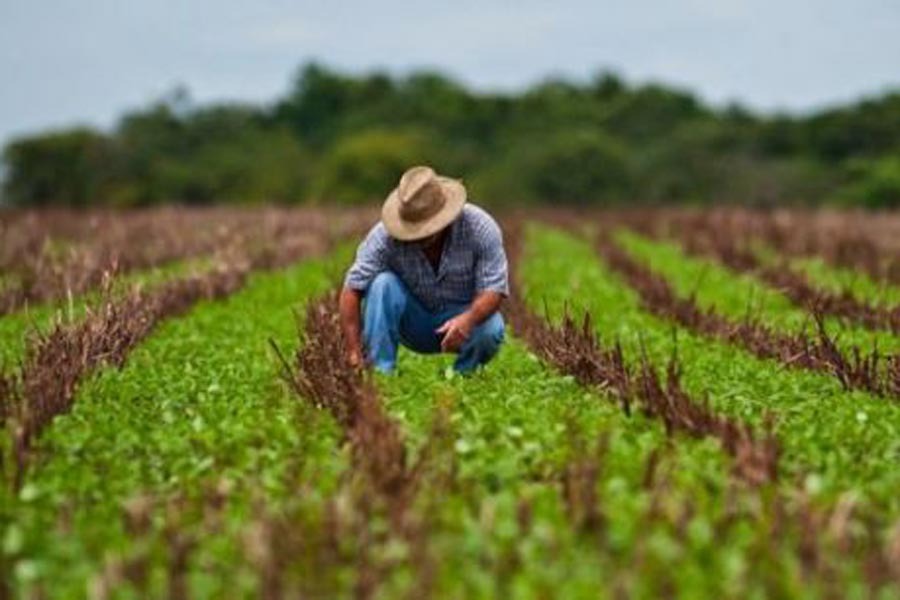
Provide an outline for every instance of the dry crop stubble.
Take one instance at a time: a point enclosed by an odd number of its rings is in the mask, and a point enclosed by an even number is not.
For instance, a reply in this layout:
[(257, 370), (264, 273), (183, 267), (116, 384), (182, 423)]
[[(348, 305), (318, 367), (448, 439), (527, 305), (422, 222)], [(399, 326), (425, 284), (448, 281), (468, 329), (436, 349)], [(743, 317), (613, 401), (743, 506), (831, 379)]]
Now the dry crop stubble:
[[(354, 560), (358, 570), (354, 595), (361, 598), (373, 597), (391, 571), (399, 567), (396, 560), (380, 556), (380, 548), (385, 548), (395, 538), (408, 545), (411, 553), (400, 561), (410, 563), (419, 582), (415, 594), (427, 594), (430, 575), (434, 568), (428, 546), (429, 523), (426, 510), (414, 510), (415, 502), (434, 502), (448, 482), (440, 475), (442, 456), (452, 456), (451, 446), (452, 434), (446, 409), (439, 405), (425, 443), (415, 461), (410, 457), (400, 426), (386, 411), (375, 385), (364, 370), (352, 367), (346, 359), (337, 312), (337, 294), (331, 293), (308, 303), (302, 327), (297, 326), (301, 342), (291, 365), (272, 341), (272, 347), (282, 363), (284, 379), (300, 400), (310, 403), (314, 408), (328, 411), (342, 429), (351, 454), (351, 471), (348, 476), (355, 486), (352, 505), (357, 517), (356, 535), (363, 543)], [(370, 524), (381, 514), (385, 515), (390, 525), (388, 532), (371, 531)]]
[(324, 228), (316, 230), (318, 223), (305, 217), (290, 223), (273, 222), (272, 228), (281, 233), (248, 255), (240, 252), (226, 259), (209, 272), (174, 279), (149, 290), (134, 288), (123, 296), (115, 297), (107, 276), (106, 290), (96, 308), (89, 310), (82, 320), (67, 322), (60, 321), (47, 333), (36, 332), (26, 348), (26, 353), (17, 375), (5, 375), (1, 391), (0, 403), (10, 435), (9, 449), (4, 452), (4, 471), (15, 489), (21, 485), (34, 441), (53, 418), (70, 410), (80, 380), (104, 364), (121, 367), (132, 349), (151, 333), (159, 322), (186, 312), (199, 301), (226, 297), (241, 288), (251, 270), (280, 268), (307, 257), (320, 254), (335, 243), (337, 236), (358, 228), (358, 222), (352, 219), (332, 232)]
[(64, 211), (28, 211), (6, 225), (0, 243), (0, 269), (11, 276), (9, 283), (0, 288), (0, 315), (20, 309), (26, 305), (63, 299), (70, 295), (78, 295), (98, 286), (107, 273), (129, 273), (187, 259), (206, 257), (234, 262), (243, 260), (258, 268), (277, 268), (290, 263), (296, 256), (324, 251), (330, 240), (359, 232), (372, 215), (369, 209), (335, 211), (322, 209), (269, 207), (252, 209), (220, 207), (195, 209), (163, 207), (136, 211), (92, 211), (72, 213)]
[(605, 221), (634, 229), (648, 236), (665, 236), (688, 237), (695, 231), (715, 230), (722, 237), (734, 240), (742, 246), (761, 245), (773, 250), (783, 257), (819, 257), (830, 265), (856, 270), (885, 283), (900, 283), (900, 216), (895, 212), (870, 213), (859, 211), (811, 210), (782, 209), (771, 210), (730, 207), (708, 209), (666, 208), (601, 212)]
[(814, 286), (804, 274), (788, 265), (784, 258), (777, 264), (764, 264), (754, 251), (746, 246), (746, 235), (737, 237), (726, 229), (716, 227), (716, 222), (709, 219), (698, 219), (689, 225), (677, 228), (674, 233), (681, 245), (691, 254), (714, 257), (735, 272), (753, 274), (768, 285), (781, 292), (797, 305), (817, 314), (835, 316), (870, 329), (882, 329), (896, 334), (900, 333), (900, 306), (885, 305), (859, 299), (848, 289), (834, 292)]
[(597, 252), (613, 270), (621, 275), (638, 294), (647, 310), (661, 317), (674, 321), (691, 330), (743, 347), (760, 358), (774, 359), (789, 367), (827, 372), (837, 378), (846, 389), (861, 389), (877, 395), (894, 398), (897, 356), (882, 356), (877, 349), (865, 352), (855, 347), (848, 353), (840, 349), (826, 329), (821, 315), (812, 315), (816, 326), (815, 337), (810, 337), (803, 332), (781, 333), (748, 315), (741, 321), (729, 319), (711, 308), (701, 309), (692, 297), (679, 297), (664, 278), (638, 262), (606, 235), (601, 233), (597, 238)]
[(118, 300), (104, 300), (97, 310), (90, 311), (82, 321), (68, 324), (60, 323), (48, 333), (37, 335), (29, 346), (17, 378), (2, 390), (5, 394), (0, 400), (7, 414), (7, 426), (12, 435), (9, 470), (14, 489), (21, 485), (34, 441), (55, 417), (70, 410), (80, 380), (104, 364), (121, 368), (130, 351), (150, 333), (159, 321), (185, 312), (199, 300), (220, 298), (236, 291), (245, 281), (246, 269), (226, 268), (206, 275), (173, 281), (150, 293), (137, 290)]
[[(544, 360), (562, 372), (574, 376), (581, 384), (596, 386), (616, 397), (627, 415), (634, 403), (649, 416), (661, 419), (669, 435), (679, 432), (697, 437), (710, 436), (719, 440), (723, 448), (734, 460), (733, 469), (739, 477), (752, 484), (760, 485), (777, 479), (780, 446), (772, 431), (772, 420), (768, 417), (765, 433), (759, 434), (749, 425), (716, 413), (709, 406), (708, 402), (695, 399), (682, 388), (680, 382), (680, 368), (677, 355), (672, 355), (663, 369), (659, 368), (643, 352), (637, 367), (627, 365), (619, 342), (610, 347), (603, 347), (596, 333), (589, 312), (585, 311), (581, 324), (577, 323), (566, 309), (558, 326), (532, 313), (518, 293), (517, 268), (522, 245), (522, 225), (518, 223), (507, 231), (508, 246), (511, 250), (514, 288), (511, 301), (506, 313), (516, 333)], [(665, 380), (660, 378), (659, 372), (665, 372)]]

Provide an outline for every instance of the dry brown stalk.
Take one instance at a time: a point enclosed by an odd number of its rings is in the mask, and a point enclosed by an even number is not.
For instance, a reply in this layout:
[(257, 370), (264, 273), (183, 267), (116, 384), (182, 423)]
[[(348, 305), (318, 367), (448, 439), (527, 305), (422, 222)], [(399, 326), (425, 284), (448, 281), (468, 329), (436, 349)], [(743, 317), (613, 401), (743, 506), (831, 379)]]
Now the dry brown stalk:
[(865, 353), (856, 348), (848, 355), (840, 349), (826, 330), (822, 314), (813, 315), (816, 326), (816, 337), (812, 338), (803, 332), (781, 333), (748, 316), (742, 321), (731, 320), (712, 309), (701, 309), (693, 297), (678, 297), (664, 277), (641, 264), (606, 236), (600, 235), (597, 244), (598, 251), (610, 268), (621, 275), (638, 294), (645, 308), (658, 316), (673, 321), (700, 334), (719, 339), (727, 343), (739, 345), (761, 358), (777, 360), (789, 367), (827, 372), (837, 378), (845, 389), (862, 389), (877, 395), (893, 396), (889, 366), (895, 362), (894, 358), (884, 359), (876, 349)]
[(290, 378), (300, 397), (312, 403), (316, 408), (327, 409), (341, 426), (352, 449), (355, 468), (366, 477), (378, 494), (389, 501), (393, 518), (399, 524), (415, 493), (418, 469), (409, 463), (405, 446), (399, 426), (384, 410), (376, 389), (363, 370), (350, 367), (345, 358), (342, 336), (336, 311), (337, 302), (335, 293), (308, 304), (303, 328), (298, 328), (303, 341), (296, 354), (296, 368)]
[(161, 207), (152, 209), (125, 211), (99, 210), (73, 212), (64, 210), (18, 211), (0, 222), (0, 271), (13, 277), (0, 286), (0, 315), (19, 309), (29, 303), (52, 301), (79, 294), (98, 286), (108, 272), (123, 273), (157, 266), (177, 260), (204, 257), (236, 263), (245, 262), (254, 268), (274, 268), (288, 264), (300, 256), (323, 251), (332, 240), (360, 231), (369, 217), (369, 210), (335, 212), (321, 209), (252, 208), (218, 207), (208, 208)]
[[(58, 321), (48, 333), (35, 333), (29, 341), (19, 374), (0, 376), (0, 417), (10, 431), (11, 447), (0, 463), (10, 473), (14, 488), (21, 484), (34, 440), (54, 417), (70, 410), (80, 379), (103, 364), (121, 367), (130, 351), (164, 319), (182, 314), (200, 300), (224, 297), (241, 288), (250, 269), (275, 269), (320, 252), (349, 231), (358, 229), (362, 222), (358, 215), (346, 215), (333, 227), (326, 227), (327, 221), (323, 212), (269, 210), (241, 212), (224, 208), (222, 213), (232, 218), (251, 216), (242, 227), (262, 221), (264, 226), (243, 242), (229, 241), (243, 248), (201, 275), (190, 275), (174, 279), (147, 290), (136, 287), (124, 294), (112, 294), (111, 274), (106, 273), (101, 301), (84, 318), (74, 322)], [(157, 228), (171, 223), (180, 232), (186, 234), (176, 223), (181, 217), (187, 224), (194, 223), (194, 213), (169, 212), (164, 219), (157, 211), (130, 217), (115, 216), (121, 220), (133, 219), (138, 223), (147, 225), (147, 219)], [(273, 236), (259, 238), (260, 234)]]
[[(617, 341), (612, 347), (603, 346), (595, 334), (589, 313), (585, 313), (580, 327), (566, 310), (559, 325), (555, 326), (531, 312), (518, 294), (514, 294), (505, 312), (516, 333), (539, 357), (584, 385), (594, 386), (606, 391), (619, 402), (627, 415), (633, 405), (639, 406), (647, 415), (661, 419), (670, 434), (679, 432), (698, 437), (709, 436), (717, 438), (734, 461), (734, 472), (741, 479), (753, 485), (759, 485), (777, 479), (780, 445), (773, 434), (771, 418), (767, 419), (765, 435), (758, 436), (749, 425), (716, 413), (707, 402), (694, 399), (681, 386), (679, 361), (673, 355), (665, 369), (665, 382), (659, 376), (660, 371), (644, 353), (636, 369), (631, 368), (625, 361), (621, 346)], [(507, 232), (514, 267), (520, 252), (520, 227)], [(667, 291), (656, 281), (651, 281), (656, 294)]]
[(680, 238), (690, 238), (694, 233), (713, 229), (718, 237), (736, 241), (744, 247), (754, 242), (761, 243), (788, 257), (816, 256), (833, 265), (861, 271), (880, 281), (900, 283), (900, 219), (896, 213), (885, 213), (853, 211), (758, 210), (731, 207), (707, 209), (646, 209), (603, 213), (598, 222), (613, 223), (636, 229), (648, 235), (673, 235)]
[[(416, 576), (420, 579), (420, 593), (427, 594), (435, 567), (428, 548), (429, 523), (411, 508), (415, 502), (437, 498), (447, 481), (435, 478), (442, 456), (452, 455), (449, 415), (445, 409), (438, 410), (434, 424), (423, 449), (415, 461), (410, 460), (399, 425), (386, 412), (374, 385), (366, 372), (352, 366), (346, 361), (342, 336), (336, 311), (337, 296), (333, 293), (308, 304), (302, 327), (298, 326), (301, 344), (296, 353), (294, 367), (283, 361), (285, 367), (284, 378), (299, 397), (316, 408), (327, 410), (341, 427), (351, 450), (352, 468), (350, 478), (358, 485), (351, 494), (357, 525), (355, 529), (360, 546), (356, 556), (356, 597), (371, 598), (392, 568), (397, 566), (394, 561), (376, 560), (372, 553), (376, 547), (385, 545), (393, 535), (409, 546)], [(375, 535), (369, 528), (369, 522), (383, 512), (391, 526), (389, 532)], [(421, 494), (427, 486), (429, 494)]]
[(708, 218), (698, 218), (677, 228), (673, 233), (690, 254), (714, 257), (736, 272), (753, 274), (773, 288), (779, 290), (795, 304), (812, 312), (825, 315), (832, 315), (873, 330), (885, 330), (900, 334), (900, 306), (891, 306), (873, 303), (858, 299), (848, 288), (836, 293), (814, 286), (804, 274), (790, 267), (784, 259), (779, 265), (765, 265), (753, 251), (746, 247), (746, 234), (741, 237), (734, 235), (726, 228), (719, 227), (718, 221)]
[(121, 367), (130, 351), (163, 319), (183, 313), (200, 300), (218, 298), (234, 292), (243, 284), (246, 274), (244, 268), (223, 268), (203, 275), (174, 280), (148, 292), (136, 288), (125, 296), (114, 300), (108, 298), (78, 322), (58, 322), (48, 333), (37, 333), (28, 345), (18, 378), (14, 385), (5, 384), (0, 391), (0, 404), (5, 407), (12, 435), (13, 481), (16, 488), (21, 484), (34, 441), (53, 419), (71, 409), (77, 387), (82, 378), (103, 364)]

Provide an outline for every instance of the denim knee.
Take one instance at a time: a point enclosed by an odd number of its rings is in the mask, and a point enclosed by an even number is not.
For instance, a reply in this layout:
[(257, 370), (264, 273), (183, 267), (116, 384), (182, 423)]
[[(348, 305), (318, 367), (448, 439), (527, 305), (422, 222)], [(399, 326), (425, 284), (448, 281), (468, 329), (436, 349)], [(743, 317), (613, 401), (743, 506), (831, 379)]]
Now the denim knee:
[(505, 326), (502, 316), (497, 312), (475, 330), (473, 334), (476, 338), (472, 341), (484, 350), (489, 351), (494, 350), (500, 346), (503, 341), (505, 333)]
[(402, 282), (397, 275), (390, 271), (383, 271), (377, 275), (370, 284), (366, 292), (367, 296), (375, 295), (376, 296), (381, 296), (395, 289), (402, 289)]

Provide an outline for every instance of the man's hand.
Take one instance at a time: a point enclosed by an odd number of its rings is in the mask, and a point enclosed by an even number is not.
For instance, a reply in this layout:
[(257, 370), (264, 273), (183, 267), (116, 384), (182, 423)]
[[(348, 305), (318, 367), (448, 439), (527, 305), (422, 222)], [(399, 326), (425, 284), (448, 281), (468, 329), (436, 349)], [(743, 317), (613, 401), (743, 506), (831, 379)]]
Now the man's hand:
[(470, 312), (466, 311), (446, 321), (436, 332), (443, 335), (441, 343), (441, 348), (442, 352), (457, 352), (463, 344), (468, 338), (475, 326), (475, 322)]

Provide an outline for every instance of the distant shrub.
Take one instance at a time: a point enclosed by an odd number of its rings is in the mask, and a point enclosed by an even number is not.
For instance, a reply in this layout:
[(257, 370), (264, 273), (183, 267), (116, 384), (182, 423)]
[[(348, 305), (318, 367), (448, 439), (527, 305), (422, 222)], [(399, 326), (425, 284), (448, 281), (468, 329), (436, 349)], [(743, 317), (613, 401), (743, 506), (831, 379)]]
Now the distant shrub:
[(353, 204), (381, 200), (396, 184), (404, 170), (414, 164), (427, 162), (425, 138), (418, 132), (401, 131), (370, 130), (341, 138), (319, 164), (312, 194), (316, 200), (346, 204)]
[(900, 208), (900, 156), (891, 156), (874, 161), (858, 160), (851, 162), (848, 167), (851, 181), (837, 193), (837, 199), (839, 203), (876, 209)]
[(4, 150), (3, 159), (7, 166), (8, 176), (4, 185), (4, 198), (12, 204), (38, 206), (56, 204), (83, 206), (94, 202), (108, 171), (108, 163), (113, 161), (109, 141), (105, 136), (87, 129), (73, 129), (73, 130), (25, 138), (10, 143)]
[(578, 130), (559, 132), (546, 137), (534, 137), (522, 140), (514, 148), (510, 148), (508, 158), (493, 171), (484, 174), (476, 180), (476, 190), (500, 201), (553, 202), (557, 203), (584, 204), (603, 200), (610, 201), (627, 195), (631, 182), (627, 150), (619, 141), (598, 131)]

